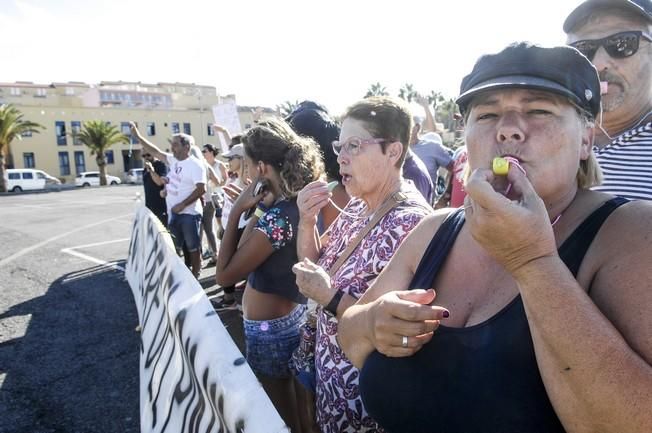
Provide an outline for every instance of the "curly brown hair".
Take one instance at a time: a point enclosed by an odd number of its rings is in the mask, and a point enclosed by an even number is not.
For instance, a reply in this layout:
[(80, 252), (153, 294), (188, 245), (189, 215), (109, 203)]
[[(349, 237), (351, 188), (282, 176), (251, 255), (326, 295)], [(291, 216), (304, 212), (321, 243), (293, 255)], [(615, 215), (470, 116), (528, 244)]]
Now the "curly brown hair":
[(274, 167), (280, 176), (282, 193), (288, 198), (294, 198), (305, 185), (320, 178), (324, 171), (324, 166), (321, 153), (315, 141), (309, 138), (298, 136), (286, 122), (278, 119), (271, 118), (260, 122), (254, 127), (247, 131), (242, 137), (245, 153), (250, 159), (256, 162), (261, 161)]

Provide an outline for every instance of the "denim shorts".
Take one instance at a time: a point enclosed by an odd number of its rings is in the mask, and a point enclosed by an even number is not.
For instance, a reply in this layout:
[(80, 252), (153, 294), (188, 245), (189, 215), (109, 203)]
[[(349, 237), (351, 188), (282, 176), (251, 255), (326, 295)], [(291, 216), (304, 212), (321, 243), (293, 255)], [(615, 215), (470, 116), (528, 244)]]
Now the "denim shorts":
[(299, 325), (304, 322), (307, 309), (306, 305), (298, 304), (287, 316), (271, 320), (259, 321), (244, 319), (244, 328), (246, 347), (246, 358), (254, 373), (275, 378), (285, 378), (293, 376), (288, 365), (294, 350), (298, 347), (300, 340)]
[(200, 245), (200, 228), (202, 216), (203, 215), (179, 214), (172, 213), (169, 225), (169, 229), (177, 249), (181, 249), (185, 243), (186, 247), (189, 252), (199, 251)]

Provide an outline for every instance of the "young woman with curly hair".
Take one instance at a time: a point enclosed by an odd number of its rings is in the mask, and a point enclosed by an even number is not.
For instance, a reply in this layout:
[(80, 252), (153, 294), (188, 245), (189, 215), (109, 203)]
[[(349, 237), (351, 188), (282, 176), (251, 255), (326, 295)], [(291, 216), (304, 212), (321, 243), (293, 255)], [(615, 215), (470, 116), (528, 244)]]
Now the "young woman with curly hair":
[[(299, 327), (305, 316), (307, 299), (298, 290), (292, 268), (297, 261), (296, 237), (298, 230), (299, 213), (296, 201), (297, 194), (305, 185), (318, 179), (323, 174), (323, 163), (317, 146), (313, 140), (299, 136), (282, 120), (268, 120), (261, 122), (243, 136), (243, 140), (248, 177), (253, 180), (239, 195), (232, 207), (219, 252), (217, 268), (217, 282), (221, 285), (231, 285), (246, 277), (247, 283), (243, 299), (244, 325), (247, 359), (280, 414), (293, 432), (300, 431), (295, 388), (288, 365), (292, 352), (299, 344)], [(241, 214), (255, 210), (239, 242), (236, 241), (238, 224)]]

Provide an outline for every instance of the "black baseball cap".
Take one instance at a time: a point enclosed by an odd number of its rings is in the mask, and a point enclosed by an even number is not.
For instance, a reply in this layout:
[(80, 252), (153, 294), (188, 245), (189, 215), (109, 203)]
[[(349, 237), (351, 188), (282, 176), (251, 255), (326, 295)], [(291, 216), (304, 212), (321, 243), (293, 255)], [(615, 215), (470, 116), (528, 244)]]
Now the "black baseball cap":
[(461, 84), (460, 93), (456, 101), (462, 114), (466, 112), (472, 99), (480, 93), (485, 91), (512, 88), (522, 88), (552, 92), (566, 97), (595, 117), (600, 112), (600, 85), (597, 71), (588, 59), (574, 48), (567, 46), (545, 48), (525, 42), (512, 44), (497, 54), (484, 55), (478, 59), (471, 73), (464, 78)]
[(575, 26), (596, 9), (603, 8), (618, 8), (630, 11), (635, 13), (646, 19), (650, 23), (652, 23), (652, 0), (587, 0), (572, 11), (566, 19), (563, 25), (563, 29), (565, 33), (569, 33), (574, 30)]

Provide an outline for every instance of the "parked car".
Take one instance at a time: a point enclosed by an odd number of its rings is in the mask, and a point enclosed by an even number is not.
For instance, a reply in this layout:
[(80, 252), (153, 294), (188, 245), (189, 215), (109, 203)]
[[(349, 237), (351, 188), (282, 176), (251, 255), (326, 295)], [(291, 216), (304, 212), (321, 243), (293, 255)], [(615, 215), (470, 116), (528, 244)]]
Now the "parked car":
[(142, 183), (143, 181), (142, 177), (143, 175), (143, 168), (133, 168), (135, 169), (130, 169), (127, 173), (126, 178), (126, 182), (132, 184)]
[(6, 169), (7, 179), (7, 191), (17, 192), (33, 190), (41, 190), (51, 188), (55, 188), (61, 184), (60, 180), (52, 176), (41, 170), (33, 169)]
[[(89, 172), (83, 172), (77, 175), (75, 179), (75, 185), (81, 187), (100, 186), (100, 176), (99, 171), (91, 171)], [(106, 174), (107, 185), (117, 185), (122, 183), (119, 177)]]

